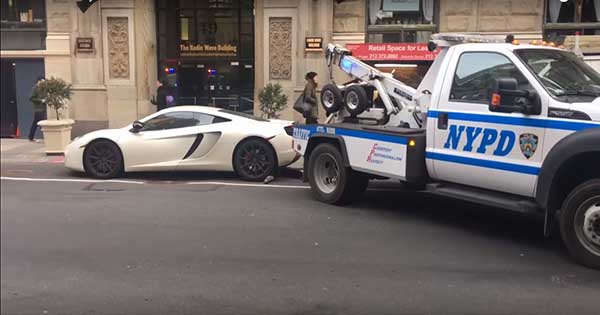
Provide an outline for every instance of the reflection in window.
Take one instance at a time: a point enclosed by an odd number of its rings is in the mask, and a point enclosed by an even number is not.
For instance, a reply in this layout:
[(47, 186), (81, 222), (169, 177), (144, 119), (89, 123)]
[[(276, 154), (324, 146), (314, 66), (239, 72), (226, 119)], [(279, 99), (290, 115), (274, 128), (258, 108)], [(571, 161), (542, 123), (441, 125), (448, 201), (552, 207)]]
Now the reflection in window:
[(30, 29), (35, 28), (41, 28), (45, 29), (45, 21), (46, 17), (45, 10), (45, 1), (33, 0), (1, 0), (1, 10), (0, 14), (1, 28), (4, 29), (26, 28)]
[(171, 112), (160, 115), (145, 122), (144, 131), (153, 131), (171, 129), (199, 126), (210, 124), (214, 122), (216, 116), (196, 112), (186, 111), (180, 111), (178, 112)]
[(368, 42), (427, 42), (430, 36), (436, 29), (434, 18), (434, 11), (436, 7), (436, 0), (368, 0)]
[(516, 78), (520, 89), (531, 89), (527, 80), (511, 61), (505, 56), (495, 53), (466, 53), (462, 54), (457, 65), (450, 95), (450, 100), (488, 104), (489, 100), (489, 94), (493, 83), (496, 78), (505, 77)]

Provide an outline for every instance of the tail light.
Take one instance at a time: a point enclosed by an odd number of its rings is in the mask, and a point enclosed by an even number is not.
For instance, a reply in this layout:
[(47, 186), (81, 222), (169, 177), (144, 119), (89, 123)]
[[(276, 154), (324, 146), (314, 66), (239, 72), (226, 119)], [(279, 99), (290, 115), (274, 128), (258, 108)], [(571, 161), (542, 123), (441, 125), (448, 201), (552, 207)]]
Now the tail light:
[(289, 125), (289, 126), (284, 127), (284, 129), (287, 135), (288, 134), (290, 136), (294, 135), (293, 134), (293, 125)]

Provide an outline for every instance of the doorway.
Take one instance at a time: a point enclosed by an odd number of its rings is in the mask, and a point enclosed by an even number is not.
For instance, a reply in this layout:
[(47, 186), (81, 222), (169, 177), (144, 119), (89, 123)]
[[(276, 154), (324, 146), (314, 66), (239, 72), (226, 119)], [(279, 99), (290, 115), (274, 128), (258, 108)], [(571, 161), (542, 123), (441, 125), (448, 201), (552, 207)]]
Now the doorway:
[[(31, 91), (36, 82), (37, 78), (44, 75), (44, 60), (35, 58), (27, 59), (2, 59), (2, 70), (1, 74), (2, 88), (1, 106), (2, 110), (2, 137), (13, 137), (26, 138), (34, 118), (33, 106), (29, 99), (31, 95)], [(35, 138), (41, 138), (41, 132), (38, 128)]]
[(2, 59), (1, 62), (1, 88), (0, 93), (1, 97), (0, 104), (1, 113), (0, 136), (3, 137), (15, 137), (17, 134), (17, 123), (18, 125), (17, 116), (16, 92), (15, 75), (15, 68), (16, 64), (10, 60)]

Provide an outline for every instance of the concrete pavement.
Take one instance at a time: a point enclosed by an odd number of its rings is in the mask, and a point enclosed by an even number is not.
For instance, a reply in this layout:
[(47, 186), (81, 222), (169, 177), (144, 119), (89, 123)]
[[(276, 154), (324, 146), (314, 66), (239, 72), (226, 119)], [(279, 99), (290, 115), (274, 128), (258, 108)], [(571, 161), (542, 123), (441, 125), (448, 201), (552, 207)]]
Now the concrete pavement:
[(124, 182), (97, 182), (67, 171), (59, 163), (6, 160), (3, 148), (0, 219), (1, 253), (0, 257), (2, 314), (596, 314), (600, 287), (600, 273), (574, 264), (557, 239), (546, 239), (541, 236), (542, 222), (483, 207), (390, 190), (395, 183), (374, 183), (363, 199), (348, 207), (329, 206), (315, 201), (308, 190), (303, 183), (292, 177), (279, 178), (273, 185), (244, 185), (230, 174), (210, 173), (174, 174), (140, 174), (128, 176)]

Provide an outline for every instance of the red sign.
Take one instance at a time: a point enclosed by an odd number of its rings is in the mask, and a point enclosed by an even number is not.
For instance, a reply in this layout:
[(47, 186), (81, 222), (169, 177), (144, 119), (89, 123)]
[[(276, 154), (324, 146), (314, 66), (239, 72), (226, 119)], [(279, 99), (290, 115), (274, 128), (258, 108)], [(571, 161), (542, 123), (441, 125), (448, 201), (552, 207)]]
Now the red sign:
[(347, 44), (346, 48), (350, 50), (353, 56), (362, 60), (385, 61), (433, 61), (439, 52), (439, 49), (433, 52), (429, 51), (426, 43), (366, 43), (364, 44)]

